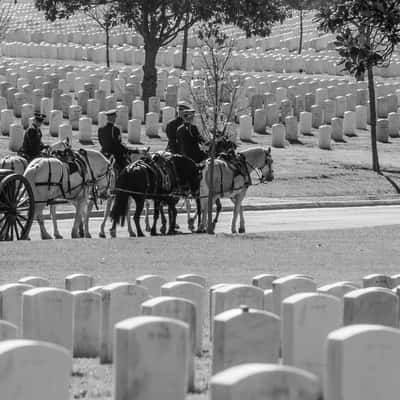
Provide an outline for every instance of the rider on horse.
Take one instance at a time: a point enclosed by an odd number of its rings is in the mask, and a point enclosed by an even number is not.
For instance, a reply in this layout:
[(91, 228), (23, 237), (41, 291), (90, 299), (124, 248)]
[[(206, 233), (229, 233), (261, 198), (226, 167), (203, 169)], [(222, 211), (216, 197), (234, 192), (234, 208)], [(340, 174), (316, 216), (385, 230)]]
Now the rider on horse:
[(191, 159), (196, 163), (200, 163), (207, 158), (207, 154), (200, 149), (200, 144), (206, 143), (201, 135), (196, 125), (193, 124), (193, 122), (195, 111), (194, 109), (185, 109), (183, 112), (183, 124), (178, 128), (177, 133), (178, 154), (183, 155)]
[(32, 121), (32, 126), (27, 129), (24, 135), (24, 138), (22, 146), (18, 152), (19, 155), (27, 159), (29, 163), (33, 159), (41, 156), (43, 150), (48, 149), (49, 146), (45, 145), (42, 141), (42, 133), (40, 127), (46, 116), (40, 113), (35, 113), (33, 123)]
[(166, 127), (166, 134), (168, 139), (168, 143), (165, 151), (175, 154), (180, 152), (179, 151), (177, 140), (177, 130), (184, 123), (183, 116), (183, 111), (191, 108), (184, 102), (179, 102), (177, 109), (177, 114), (176, 118), (169, 122)]
[(110, 110), (105, 113), (107, 117), (107, 124), (103, 127), (98, 128), (98, 137), (101, 148), (101, 152), (108, 158), (110, 158), (112, 154), (115, 159), (115, 166), (118, 173), (126, 166), (129, 164), (128, 156), (128, 149), (122, 144), (121, 133), (119, 128), (115, 126), (116, 114), (117, 116), (116, 110)]

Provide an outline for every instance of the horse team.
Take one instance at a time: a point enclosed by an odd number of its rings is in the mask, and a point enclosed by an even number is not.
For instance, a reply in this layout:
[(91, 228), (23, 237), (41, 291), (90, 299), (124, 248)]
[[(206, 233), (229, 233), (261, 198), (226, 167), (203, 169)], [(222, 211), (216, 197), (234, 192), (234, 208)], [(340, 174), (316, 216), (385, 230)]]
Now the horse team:
[(90, 211), (99, 198), (107, 199), (105, 216), (99, 237), (104, 237), (104, 224), (109, 212), (112, 220), (111, 236), (115, 238), (117, 224), (123, 224), (126, 218), (130, 223), (129, 211), (130, 199), (134, 200), (136, 204), (134, 218), (137, 236), (144, 236), (140, 223), (140, 217), (146, 201), (152, 200), (154, 204), (153, 223), (151, 229), (151, 235), (157, 234), (157, 220), (161, 214), (163, 222), (162, 232), (166, 232), (163, 205), (168, 206), (169, 225), (167, 233), (172, 234), (176, 232), (176, 206), (180, 198), (195, 198), (197, 204), (198, 232), (204, 232), (207, 224), (209, 190), (213, 190), (213, 202), (222, 197), (232, 198), (234, 206), (231, 231), (236, 234), (236, 221), (240, 216), (239, 233), (245, 232), (242, 202), (250, 184), (249, 180), (251, 172), (256, 171), (262, 183), (273, 180), (273, 163), (270, 150), (259, 147), (250, 148), (239, 153), (247, 171), (247, 176), (233, 166), (229, 159), (217, 157), (214, 164), (214, 178), (210, 185), (210, 158), (200, 164), (185, 156), (164, 152), (134, 151), (129, 165), (124, 168), (116, 178), (113, 158), (108, 159), (99, 151), (88, 149), (72, 150), (67, 142), (59, 142), (50, 147), (49, 156), (36, 158), (28, 164), (20, 156), (9, 156), (0, 161), (0, 166), (24, 174), (33, 189), (35, 204), (35, 218), (39, 225), (42, 240), (53, 238), (47, 231), (43, 219), (43, 208), (50, 204), (53, 220), (54, 238), (62, 238), (58, 230), (54, 204), (60, 200), (72, 203), (76, 210), (71, 234), (71, 238), (90, 237), (89, 226)]

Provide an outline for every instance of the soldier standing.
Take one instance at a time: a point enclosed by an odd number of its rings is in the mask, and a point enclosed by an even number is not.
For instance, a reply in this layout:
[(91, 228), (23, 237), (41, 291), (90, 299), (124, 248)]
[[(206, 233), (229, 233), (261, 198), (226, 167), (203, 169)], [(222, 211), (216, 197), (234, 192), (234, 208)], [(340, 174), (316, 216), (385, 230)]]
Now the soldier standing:
[(179, 153), (179, 149), (177, 139), (177, 130), (184, 122), (183, 118), (183, 114), (184, 110), (190, 109), (190, 107), (182, 102), (178, 104), (177, 110), (177, 114), (176, 118), (169, 122), (166, 127), (166, 134), (168, 139), (168, 143), (166, 149), (166, 151), (170, 152), (174, 154)]
[(200, 145), (206, 142), (202, 137), (197, 127), (193, 123), (194, 116), (195, 110), (191, 109), (187, 109), (183, 111), (183, 117), (184, 123), (179, 127), (177, 131), (177, 135), (178, 153), (187, 157), (191, 158), (195, 163), (199, 163), (207, 158), (207, 155), (200, 149)]
[(107, 122), (105, 126), (98, 129), (98, 136), (99, 142), (101, 146), (101, 151), (108, 159), (112, 154), (115, 159), (115, 167), (119, 173), (129, 162), (127, 156), (128, 150), (122, 143), (121, 133), (118, 127), (115, 126), (116, 114), (117, 116), (116, 110), (110, 110), (105, 113), (107, 117)]
[(33, 121), (32, 126), (27, 129), (24, 135), (23, 144), (18, 153), (29, 161), (33, 159), (41, 156), (41, 152), (49, 147), (42, 142), (42, 133), (40, 128), (46, 116), (40, 113), (35, 113)]

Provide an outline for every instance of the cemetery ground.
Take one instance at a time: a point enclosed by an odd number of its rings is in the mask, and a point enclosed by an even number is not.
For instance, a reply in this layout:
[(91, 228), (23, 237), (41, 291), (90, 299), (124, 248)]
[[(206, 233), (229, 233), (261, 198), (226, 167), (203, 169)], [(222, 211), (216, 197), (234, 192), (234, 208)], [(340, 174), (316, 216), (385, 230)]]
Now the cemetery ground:
[[(49, 279), (51, 284), (58, 287), (64, 287), (64, 279), (68, 274), (78, 272), (93, 275), (96, 285), (122, 281), (134, 282), (136, 277), (148, 273), (155, 273), (171, 281), (180, 274), (193, 273), (203, 275), (207, 280), (208, 286), (221, 282), (250, 284), (253, 276), (266, 272), (282, 276), (295, 273), (300, 273), (313, 276), (318, 286), (338, 281), (349, 280), (360, 282), (362, 277), (370, 273), (385, 273), (391, 275), (399, 272), (398, 261), (400, 238), (400, 227), (394, 226), (359, 229), (295, 232), (277, 232), (265, 234), (229, 235), (181, 235), (173, 237), (165, 237), (106, 240), (102, 239), (18, 242), (2, 243), (0, 250), (0, 283), (13, 282), (24, 276), (33, 275), (42, 276)], [(98, 359), (74, 359), (74, 363), (71, 381), (71, 399), (112, 399), (112, 365), (100, 365)], [(210, 378), (211, 352), (208, 317), (204, 319), (203, 355), (196, 358), (196, 392), (188, 394), (187, 399), (208, 399), (207, 384)]]

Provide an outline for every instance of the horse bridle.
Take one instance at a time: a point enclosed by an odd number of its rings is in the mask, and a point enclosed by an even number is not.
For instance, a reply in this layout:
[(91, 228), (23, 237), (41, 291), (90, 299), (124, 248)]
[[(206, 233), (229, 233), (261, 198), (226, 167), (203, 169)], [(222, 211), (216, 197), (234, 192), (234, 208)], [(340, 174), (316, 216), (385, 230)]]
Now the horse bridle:
[(269, 165), (269, 166), (271, 170), (272, 157), (271, 159), (270, 152), (266, 150), (264, 150), (265, 158), (264, 166), (260, 168), (256, 167), (254, 167), (251, 163), (246, 160), (246, 162), (247, 166), (251, 167), (252, 170), (256, 171), (257, 176), (259, 179), (259, 183), (265, 183), (268, 181), (262, 172), (262, 171), (265, 166)]

